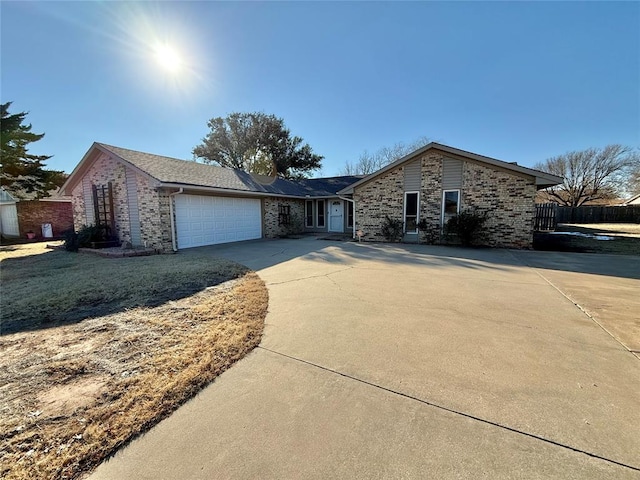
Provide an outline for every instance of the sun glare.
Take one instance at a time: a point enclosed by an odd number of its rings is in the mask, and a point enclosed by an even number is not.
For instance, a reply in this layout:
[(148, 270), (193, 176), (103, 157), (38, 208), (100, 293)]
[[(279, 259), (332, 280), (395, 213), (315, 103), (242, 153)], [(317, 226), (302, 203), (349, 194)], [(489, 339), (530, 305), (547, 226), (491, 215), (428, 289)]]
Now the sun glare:
[(182, 65), (182, 61), (177, 51), (169, 46), (165, 45), (160, 45), (155, 48), (155, 56), (156, 60), (162, 67), (171, 72), (176, 72), (180, 69)]

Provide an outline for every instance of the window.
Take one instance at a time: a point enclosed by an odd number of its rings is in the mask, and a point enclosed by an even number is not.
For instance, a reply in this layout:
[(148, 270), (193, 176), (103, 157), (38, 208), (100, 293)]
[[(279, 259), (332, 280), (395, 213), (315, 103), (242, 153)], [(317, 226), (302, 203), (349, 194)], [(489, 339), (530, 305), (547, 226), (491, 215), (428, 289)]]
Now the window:
[(325, 225), (325, 200), (317, 200), (317, 221), (316, 223), (317, 227), (324, 227)]
[(404, 213), (404, 227), (405, 233), (416, 233), (419, 231), (417, 229), (419, 205), (419, 192), (405, 192)]
[(445, 225), (449, 219), (455, 216), (459, 213), (460, 201), (459, 202), (460, 190), (443, 190), (442, 215), (442, 224)]
[(353, 202), (347, 201), (347, 211), (348, 209), (347, 218), (347, 226), (349, 227), (353, 227), (354, 217), (354, 206)]
[(308, 227), (313, 227), (313, 200), (306, 200), (305, 205), (305, 226)]

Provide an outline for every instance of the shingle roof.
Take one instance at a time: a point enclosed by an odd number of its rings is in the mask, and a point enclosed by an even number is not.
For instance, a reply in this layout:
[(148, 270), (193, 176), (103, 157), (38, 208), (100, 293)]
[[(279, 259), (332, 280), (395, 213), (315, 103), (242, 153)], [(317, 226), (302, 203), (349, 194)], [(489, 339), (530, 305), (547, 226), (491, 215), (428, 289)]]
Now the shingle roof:
[(178, 159), (126, 149), (101, 143), (97, 145), (136, 167), (162, 183), (178, 184), (190, 186), (208, 187), (240, 191), (292, 196), (333, 196), (339, 190), (363, 178), (349, 176), (293, 181), (277, 178), (275, 180), (261, 181), (259, 176), (255, 176), (243, 171)]

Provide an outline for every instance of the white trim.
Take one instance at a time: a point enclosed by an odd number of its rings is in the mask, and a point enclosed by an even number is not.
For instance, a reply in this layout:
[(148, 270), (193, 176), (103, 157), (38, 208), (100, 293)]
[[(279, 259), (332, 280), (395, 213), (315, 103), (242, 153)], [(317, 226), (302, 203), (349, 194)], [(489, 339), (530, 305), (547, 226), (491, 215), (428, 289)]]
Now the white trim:
[(171, 237), (172, 245), (172, 249), (175, 253), (178, 249), (177, 244), (177, 233), (174, 215), (175, 215), (174, 198), (178, 195), (183, 193), (183, 188), (181, 188), (177, 191), (170, 194), (169, 193), (170, 213)]
[(457, 192), (458, 196), (457, 207), (456, 215), (459, 214), (460, 210), (461, 196), (461, 190), (459, 189), (448, 189), (442, 191), (441, 204), (441, 215), (440, 222), (441, 226), (444, 226), (444, 219), (445, 215), (444, 211), (445, 207), (445, 194), (448, 192)]
[[(350, 203), (353, 207), (353, 222), (351, 227), (352, 229), (352, 238), (356, 239), (356, 222), (355, 211), (356, 213), (355, 205), (355, 201), (353, 198), (349, 198), (340, 196), (339, 198), (345, 201)], [(348, 211), (347, 214), (348, 216)]]
[[(326, 206), (327, 204), (327, 200), (325, 199), (316, 199), (316, 207), (315, 218), (316, 228), (328, 228), (327, 225), (327, 210)], [(320, 225), (318, 219), (319, 221), (319, 214), (320, 210), (319, 203), (323, 201), (323, 225)]]
[[(419, 223), (420, 201), (420, 191), (404, 191), (403, 218), (403, 229), (405, 234), (418, 234), (418, 228), (417, 224)], [(415, 231), (407, 231), (406, 226), (406, 218), (407, 196), (409, 194), (417, 194), (416, 209), (416, 227)]]

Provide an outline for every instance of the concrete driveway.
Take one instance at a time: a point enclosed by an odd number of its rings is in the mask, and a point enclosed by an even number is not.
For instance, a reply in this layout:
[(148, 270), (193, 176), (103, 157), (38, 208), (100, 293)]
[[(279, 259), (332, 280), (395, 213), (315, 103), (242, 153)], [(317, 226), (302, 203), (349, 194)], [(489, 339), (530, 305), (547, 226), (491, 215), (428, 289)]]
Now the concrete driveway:
[[(212, 254), (234, 259), (258, 271), (269, 287), (270, 301), (263, 344), (174, 414), (98, 468), (91, 479), (336, 478), (640, 478), (640, 360), (614, 335), (577, 306), (578, 301), (562, 292), (561, 280), (549, 281), (544, 252), (515, 252), (504, 250), (470, 250), (441, 247), (339, 243), (308, 238), (296, 240), (263, 241), (209, 248)], [(640, 257), (601, 258), (594, 254), (592, 262), (608, 264), (606, 273), (592, 273), (589, 266), (563, 272), (575, 274), (590, 288), (623, 282), (632, 292), (618, 296), (625, 308), (640, 310)]]

